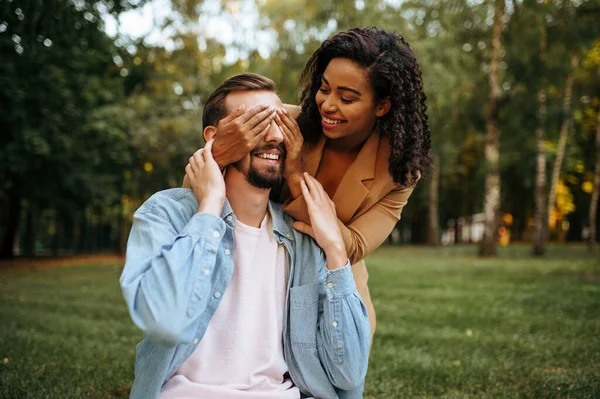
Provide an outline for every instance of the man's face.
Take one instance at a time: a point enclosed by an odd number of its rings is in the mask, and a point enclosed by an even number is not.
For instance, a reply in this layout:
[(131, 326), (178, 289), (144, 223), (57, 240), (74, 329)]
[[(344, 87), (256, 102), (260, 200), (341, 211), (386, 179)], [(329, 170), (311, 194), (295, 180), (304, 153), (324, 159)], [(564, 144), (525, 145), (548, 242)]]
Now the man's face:
[[(277, 186), (281, 184), (283, 177), (285, 154), (285, 147), (283, 143), (283, 134), (275, 122), (272, 122), (268, 128), (267, 134), (263, 139), (248, 155), (232, 165), (246, 176), (247, 181), (252, 185), (258, 188), (265, 189), (269, 189)], [(257, 105), (264, 104), (271, 105), (280, 109), (283, 105), (278, 97), (274, 92), (268, 91), (239, 91), (228, 94), (225, 100), (225, 105), (227, 112), (231, 112), (243, 104), (249, 109)]]

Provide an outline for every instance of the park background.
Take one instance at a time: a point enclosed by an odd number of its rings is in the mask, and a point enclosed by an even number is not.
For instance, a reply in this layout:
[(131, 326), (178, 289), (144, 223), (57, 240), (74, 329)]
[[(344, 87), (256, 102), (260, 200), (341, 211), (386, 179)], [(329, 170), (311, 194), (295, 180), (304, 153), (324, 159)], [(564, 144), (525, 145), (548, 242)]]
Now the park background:
[(365, 395), (370, 398), (421, 397), (551, 397), (598, 398), (600, 394), (600, 255), (598, 249), (600, 170), (600, 1), (450, 0), (365, 1), (251, 0), (227, 1), (205, 0), (0, 0), (0, 241), (0, 367), (0, 398), (126, 397), (133, 375), (134, 346), (141, 336), (129, 320), (117, 283), (133, 212), (155, 191), (180, 186), (189, 155), (202, 146), (201, 111), (208, 94), (226, 77), (246, 70), (272, 77), (284, 102), (296, 103), (298, 78), (311, 53), (332, 33), (354, 26), (378, 26), (404, 34), (420, 61), (428, 102), (434, 168), (419, 182), (388, 244), (367, 259), (371, 276), (370, 285), (379, 320)]

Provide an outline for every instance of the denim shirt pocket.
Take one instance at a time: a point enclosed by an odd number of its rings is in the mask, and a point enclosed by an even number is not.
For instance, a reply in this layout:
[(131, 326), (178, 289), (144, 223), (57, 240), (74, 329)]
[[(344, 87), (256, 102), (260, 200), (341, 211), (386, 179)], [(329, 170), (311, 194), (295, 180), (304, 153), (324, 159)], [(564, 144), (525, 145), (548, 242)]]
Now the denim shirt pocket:
[(320, 283), (316, 283), (293, 287), (290, 288), (290, 333), (292, 345), (297, 347), (312, 348), (316, 348), (317, 344), (317, 333), (316, 326), (318, 325), (319, 309), (319, 287)]

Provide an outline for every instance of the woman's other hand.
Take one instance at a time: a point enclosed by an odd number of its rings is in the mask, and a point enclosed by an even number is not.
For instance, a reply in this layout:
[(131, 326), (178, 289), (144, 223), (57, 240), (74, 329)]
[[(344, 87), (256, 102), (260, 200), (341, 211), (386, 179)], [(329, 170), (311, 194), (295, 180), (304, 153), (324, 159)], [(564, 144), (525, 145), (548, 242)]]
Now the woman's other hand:
[(284, 144), (286, 148), (286, 156), (284, 172), (284, 178), (286, 179), (292, 195), (295, 198), (301, 195), (300, 184), (303, 179), (302, 152), (303, 138), (296, 120), (284, 109), (278, 109), (276, 113), (275, 121), (283, 134), (284, 140)]
[(226, 117), (220, 120), (217, 126), (217, 131), (214, 137), (214, 142), (212, 154), (215, 160), (221, 169), (241, 159), (257, 146), (267, 133), (270, 124), (276, 116), (276, 107), (267, 105), (258, 105), (245, 112), (245, 105), (241, 105), (239, 108)]

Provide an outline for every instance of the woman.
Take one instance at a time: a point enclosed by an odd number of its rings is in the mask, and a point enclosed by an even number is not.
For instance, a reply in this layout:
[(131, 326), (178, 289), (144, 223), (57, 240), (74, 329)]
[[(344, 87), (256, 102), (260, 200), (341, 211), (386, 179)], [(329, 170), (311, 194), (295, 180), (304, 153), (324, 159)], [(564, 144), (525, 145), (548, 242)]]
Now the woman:
[(290, 111), (256, 108), (246, 112), (242, 109), (235, 115), (219, 124), (214, 149), (232, 159), (245, 148), (253, 148), (263, 135), (260, 131), (274, 119), (284, 133), (287, 152), (285, 171), (287, 186), (283, 188), (284, 209), (298, 221), (293, 226), (299, 230), (313, 235), (301, 189), (308, 182), (319, 182), (334, 204), (358, 289), (368, 309), (372, 335), (375, 330), (375, 313), (367, 285), (368, 275), (363, 259), (381, 245), (393, 230), (416, 183), (429, 164), (430, 137), (426, 112), (426, 101), (418, 63), (407, 42), (400, 35), (376, 28), (355, 28), (337, 34), (324, 42), (308, 61), (300, 79), (301, 109), (297, 122), (293, 119), (298, 110), (291, 106)]

